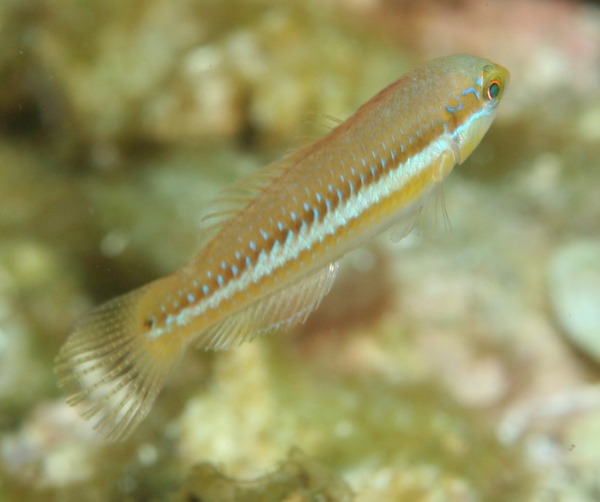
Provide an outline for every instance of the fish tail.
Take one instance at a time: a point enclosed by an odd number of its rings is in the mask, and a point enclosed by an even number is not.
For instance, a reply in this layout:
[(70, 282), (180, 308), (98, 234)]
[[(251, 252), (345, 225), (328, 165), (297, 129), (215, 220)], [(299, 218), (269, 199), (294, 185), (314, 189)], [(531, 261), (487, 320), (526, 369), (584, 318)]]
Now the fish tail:
[(85, 420), (93, 420), (94, 428), (111, 440), (120, 440), (128, 436), (148, 413), (173, 366), (179, 361), (185, 347), (181, 338), (176, 336), (152, 338), (148, 336), (143, 309), (139, 307), (152, 284), (116, 298), (96, 308), (82, 318), (56, 358), (55, 371), (60, 387), (68, 391), (67, 403), (76, 407)]

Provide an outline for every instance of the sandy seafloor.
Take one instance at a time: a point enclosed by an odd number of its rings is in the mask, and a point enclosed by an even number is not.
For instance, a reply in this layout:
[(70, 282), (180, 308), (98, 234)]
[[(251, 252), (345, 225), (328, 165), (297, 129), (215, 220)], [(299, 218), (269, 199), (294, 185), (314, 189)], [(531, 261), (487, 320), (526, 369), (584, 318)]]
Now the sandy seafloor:
[[(592, 501), (600, 499), (600, 7), (577, 1), (475, 0), (410, 2), (399, 0), (262, 1), (172, 0), (130, 1), (2, 0), (0, 10), (0, 500), (371, 501)], [(469, 52), (500, 62), (511, 71), (511, 83), (492, 128), (471, 158), (457, 169), (427, 205), (412, 234), (395, 244), (385, 235), (347, 256), (331, 293), (302, 327), (218, 353), (190, 352), (172, 376), (147, 419), (124, 443), (106, 443), (65, 403), (52, 372), (53, 360), (77, 318), (92, 306), (176, 269), (198, 249), (200, 221), (220, 188), (326, 132), (368, 98), (410, 68), (440, 55)]]

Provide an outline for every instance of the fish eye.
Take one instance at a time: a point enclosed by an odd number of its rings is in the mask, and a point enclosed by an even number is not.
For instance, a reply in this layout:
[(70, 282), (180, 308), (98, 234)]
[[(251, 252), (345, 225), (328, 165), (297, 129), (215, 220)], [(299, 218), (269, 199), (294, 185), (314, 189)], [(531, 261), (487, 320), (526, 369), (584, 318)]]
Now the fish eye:
[(498, 98), (499, 94), (500, 94), (501, 88), (499, 80), (495, 79), (494, 79), (488, 85), (486, 93), (488, 100), (493, 101)]

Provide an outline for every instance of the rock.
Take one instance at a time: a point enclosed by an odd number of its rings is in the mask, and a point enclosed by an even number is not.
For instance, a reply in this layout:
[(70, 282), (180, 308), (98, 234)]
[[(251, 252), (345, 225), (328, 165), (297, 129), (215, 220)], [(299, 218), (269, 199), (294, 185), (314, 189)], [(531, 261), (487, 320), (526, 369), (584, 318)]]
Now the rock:
[(568, 245), (558, 250), (550, 263), (548, 273), (550, 304), (555, 318), (569, 341), (586, 355), (600, 364), (600, 240), (582, 240)]
[(196, 466), (192, 469), (188, 478), (171, 500), (175, 501), (206, 500), (234, 500), (246, 502), (277, 500), (327, 500), (333, 502), (348, 502), (353, 499), (352, 492), (347, 483), (325, 465), (310, 458), (298, 449), (292, 449), (287, 460), (275, 471), (253, 480), (238, 480), (227, 477), (210, 464), (205, 463)]

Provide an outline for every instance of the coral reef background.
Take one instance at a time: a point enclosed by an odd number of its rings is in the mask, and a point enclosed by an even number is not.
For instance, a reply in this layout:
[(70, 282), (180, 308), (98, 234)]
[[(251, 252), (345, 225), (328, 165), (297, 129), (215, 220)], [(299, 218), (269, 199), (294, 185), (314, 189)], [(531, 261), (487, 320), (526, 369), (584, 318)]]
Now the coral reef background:
[[(600, 96), (600, 10), (596, 3), (576, 1), (378, 0), (167, 0), (133, 1), (3, 0), (0, 4), (0, 442), (0, 500), (147, 500), (260, 501), (275, 500), (442, 501), (597, 500), (600, 492)], [(331, 294), (303, 327), (220, 353), (190, 353), (175, 372), (151, 415), (124, 444), (105, 443), (64, 401), (52, 373), (53, 359), (78, 316), (95, 304), (174, 270), (196, 251), (200, 220), (218, 189), (325, 132), (402, 72), (431, 58), (458, 51), (487, 57), (509, 68), (513, 79), (495, 124), (467, 164), (458, 167), (412, 233), (397, 245), (384, 236), (348, 256)]]

